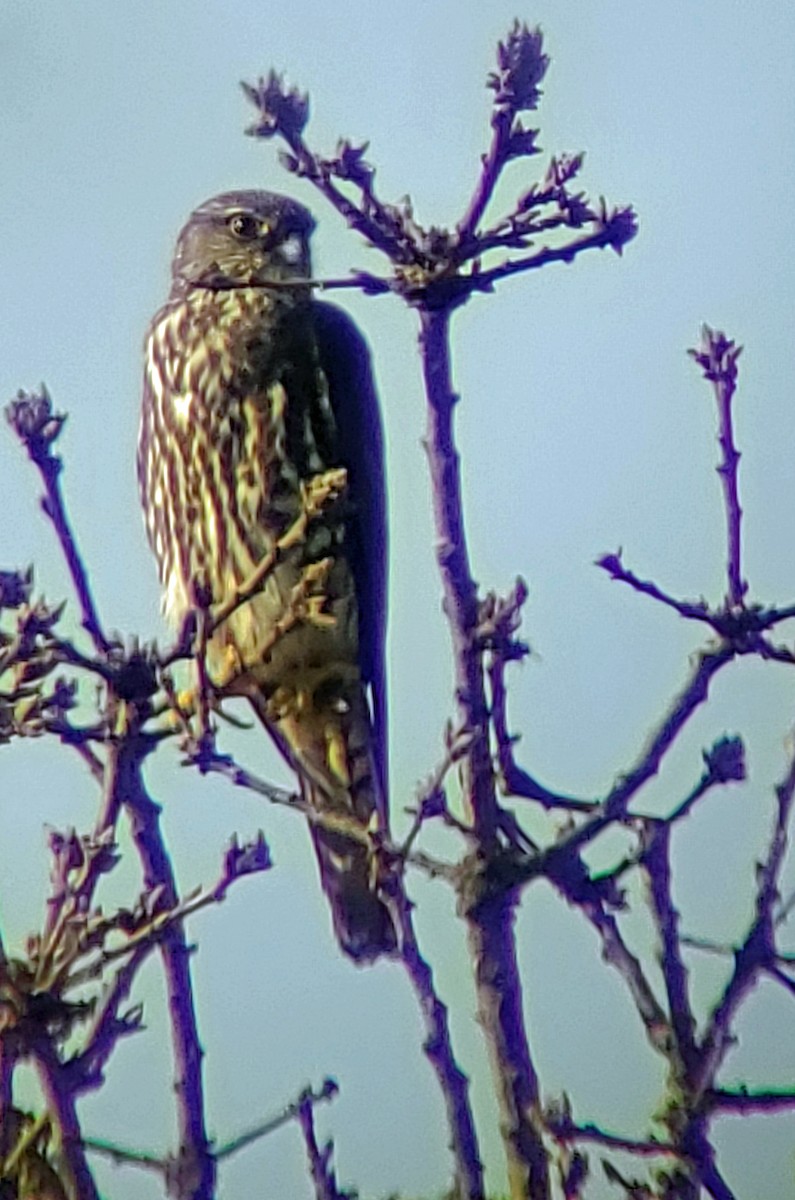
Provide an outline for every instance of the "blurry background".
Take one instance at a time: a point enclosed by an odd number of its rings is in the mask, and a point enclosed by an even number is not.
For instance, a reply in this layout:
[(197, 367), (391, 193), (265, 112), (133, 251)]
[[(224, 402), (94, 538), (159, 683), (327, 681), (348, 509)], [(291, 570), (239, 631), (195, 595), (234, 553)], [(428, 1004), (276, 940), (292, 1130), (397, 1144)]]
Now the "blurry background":
[[(594, 797), (631, 764), (685, 674), (701, 632), (595, 570), (593, 558), (623, 545), (627, 565), (678, 595), (718, 600), (725, 588), (723, 527), (712, 395), (685, 354), (705, 320), (745, 344), (735, 426), (741, 449), (746, 571), (754, 597), (769, 602), (795, 599), (795, 440), (792, 236), (795, 8), (786, 0), (739, 3), (540, 0), (521, 10), (514, 0), (407, 0), (400, 6), (338, 0), (234, 0), (61, 4), (53, 0), (4, 0), (0, 12), (0, 398), (44, 380), (69, 421), (60, 442), (69, 507), (107, 627), (162, 639), (155, 568), (146, 548), (134, 476), (142, 330), (166, 296), (172, 239), (191, 208), (211, 194), (236, 187), (284, 188), (312, 207), (318, 219), (315, 266), (321, 277), (381, 264), (308, 187), (282, 172), (274, 148), (241, 135), (254, 116), (236, 85), (275, 66), (312, 95), (311, 145), (329, 153), (340, 135), (369, 142), (384, 199), (411, 193), (421, 223), (454, 224), (468, 199), (488, 137), (487, 72), (514, 16), (543, 26), (552, 62), (538, 115), (544, 156), (514, 167), (498, 199), (508, 205), (556, 152), (587, 150), (584, 187), (638, 209), (641, 233), (620, 260), (607, 251), (505, 283), (455, 317), (455, 382), (463, 398), (458, 417), (473, 568), (483, 587), (507, 588), (520, 571), (531, 585), (525, 631), (535, 654), (512, 678), (511, 726), (524, 734), (517, 757), (551, 788)], [(148, 767), (182, 888), (213, 881), (227, 837), (265, 828), (277, 869), (236, 885), (226, 903), (190, 922), (212, 1134), (224, 1139), (277, 1110), (306, 1083), (333, 1073), (343, 1089), (318, 1122), (336, 1140), (339, 1177), (368, 1196), (438, 1194), (449, 1179), (442, 1106), (423, 1054), (416, 1002), (400, 969), (387, 963), (360, 973), (336, 953), (304, 824), (223, 783), (182, 769), (171, 746)], [(451, 668), (433, 554), (414, 316), (392, 298), (343, 297), (372, 344), (387, 425), (392, 533), (390, 657), (394, 810), (399, 813), (440, 756), (443, 725), (451, 711)], [(697, 715), (644, 799), (649, 811), (668, 812), (700, 775), (700, 750), (725, 732), (746, 735), (750, 782), (714, 792), (676, 832), (676, 897), (687, 932), (732, 942), (744, 932), (795, 711), (795, 671), (743, 661), (719, 677), (710, 707)], [(541, 885), (526, 893), (518, 924), (529, 1031), (546, 1096), (569, 1092), (577, 1118), (641, 1137), (662, 1085), (633, 1008), (582, 920)], [(1, 749), (0, 919), (9, 949), (40, 924), (47, 881), (46, 827), (91, 826), (96, 791), (76, 755), (40, 742)], [(156, 962), (139, 978), (148, 1030), (118, 1047), (103, 1091), (82, 1103), (86, 1132), (145, 1150), (171, 1148), (170, 1066)], [(471, 1078), (491, 1188), (503, 1186), (501, 1152), (462, 938), (446, 888), (413, 880), (420, 935), (452, 1014), (456, 1050)], [(8, 431), (0, 431), (0, 567), (36, 566), (37, 591), (72, 600), (64, 565), (38, 504), (35, 473)], [(723, 1170), (743, 1200), (774, 1200), (793, 1191), (793, 1119), (723, 1120), (715, 1130)], [(747, 1003), (724, 1082), (791, 1086), (795, 1064), (791, 1001), (768, 985)], [(309, 1197), (299, 1131), (291, 1126), (224, 1165), (218, 1196)], [(282, 764), (261, 735), (221, 736), (251, 770), (284, 780)], [(146, 1174), (102, 1166), (103, 1191), (119, 1200), (147, 1200), (162, 1193)], [(699, 1013), (713, 1004), (730, 964), (695, 954), (689, 960)], [(132, 899), (139, 884), (132, 859), (102, 893), (105, 904)], [(648, 951), (650, 935), (640, 916), (626, 922), (635, 947)], [(611, 1195), (596, 1165), (591, 1196)], [(609, 843), (591, 857), (611, 862)]]

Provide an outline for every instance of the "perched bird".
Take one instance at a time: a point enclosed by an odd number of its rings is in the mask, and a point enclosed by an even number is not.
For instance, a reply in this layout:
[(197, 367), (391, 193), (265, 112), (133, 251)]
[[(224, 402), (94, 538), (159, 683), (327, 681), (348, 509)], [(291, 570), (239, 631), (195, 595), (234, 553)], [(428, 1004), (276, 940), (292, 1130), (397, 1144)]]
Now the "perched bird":
[[(352, 816), (384, 828), (387, 818), (384, 657), (386, 552), (385, 490), (382, 429), (367, 347), (353, 323), (340, 309), (314, 300), (309, 289), (311, 214), (292, 199), (259, 190), (218, 195), (194, 210), (177, 239), (169, 301), (155, 314), (147, 334), (138, 475), (148, 537), (158, 562), (165, 614), (177, 626), (187, 617), (201, 588), (214, 606), (235, 594), (301, 514), (303, 489), (319, 474), (342, 467), (347, 481), (341, 498), (314, 520), (297, 546), (278, 558), (262, 589), (233, 612), (214, 634), (207, 651), (211, 677), (225, 695), (245, 695), (298, 776), (304, 798), (320, 813)], [(395, 948), (395, 928), (379, 889), (370, 848), (348, 834), (312, 822), (312, 835), (339, 945), (354, 961), (367, 962)], [(303, 582), (314, 597), (296, 620), (295, 597)]]

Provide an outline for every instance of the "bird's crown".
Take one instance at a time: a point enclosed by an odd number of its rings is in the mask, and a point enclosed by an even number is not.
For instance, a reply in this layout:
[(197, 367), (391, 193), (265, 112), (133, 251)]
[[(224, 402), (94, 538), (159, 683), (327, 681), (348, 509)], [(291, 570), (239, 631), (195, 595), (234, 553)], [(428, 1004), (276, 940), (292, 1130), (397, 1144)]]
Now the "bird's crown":
[(180, 293), (191, 287), (255, 286), (276, 280), (309, 278), (310, 264), (308, 240), (315, 223), (309, 211), (290, 197), (266, 191), (241, 190), (221, 194), (206, 201), (194, 210), (179, 234), (172, 266), (174, 290)]

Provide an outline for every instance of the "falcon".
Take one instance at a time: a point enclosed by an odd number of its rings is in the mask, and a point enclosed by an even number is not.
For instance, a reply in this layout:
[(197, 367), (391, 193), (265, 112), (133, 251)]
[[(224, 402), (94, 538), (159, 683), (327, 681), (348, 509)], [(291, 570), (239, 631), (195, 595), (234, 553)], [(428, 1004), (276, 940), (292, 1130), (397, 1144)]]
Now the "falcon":
[[(245, 696), (298, 777), (305, 802), (327, 820), (309, 824), (339, 946), (358, 964), (395, 949), (395, 928), (379, 887), (371, 848), (345, 831), (341, 817), (384, 830), (387, 821), (384, 662), (386, 551), (385, 484), (381, 422), (367, 346), (354, 324), (339, 308), (312, 299), (309, 239), (315, 224), (308, 210), (289, 198), (261, 190), (222, 193), (194, 210), (177, 239), (169, 298), (152, 320), (145, 339), (145, 366), (137, 467), (148, 538), (158, 563), (165, 616), (178, 628), (203, 595), (214, 607), (235, 596), (269, 554), (275, 563), (260, 589), (231, 613), (210, 638), (207, 658), (211, 679), (222, 694)], [(310, 482), (335, 469), (346, 482), (341, 497), (308, 524), (305, 535), (285, 553), (273, 550), (299, 517)], [(309, 587), (312, 599), (296, 610), (296, 596)]]

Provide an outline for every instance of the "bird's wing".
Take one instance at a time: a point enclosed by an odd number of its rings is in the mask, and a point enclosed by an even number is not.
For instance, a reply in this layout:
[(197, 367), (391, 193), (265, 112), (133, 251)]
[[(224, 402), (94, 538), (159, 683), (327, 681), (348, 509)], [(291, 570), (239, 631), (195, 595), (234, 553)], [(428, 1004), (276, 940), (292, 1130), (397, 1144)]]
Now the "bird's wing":
[(388, 578), (387, 503), (382, 422), (367, 343), (348, 314), (328, 303), (313, 303), (313, 317), (321, 366), (327, 380), (331, 405), (337, 428), (340, 461), (348, 470), (348, 496), (353, 511), (347, 522), (346, 542), (357, 594), (361, 672), (370, 693), (377, 763), (384, 797), (387, 793), (387, 701), (385, 647)]

